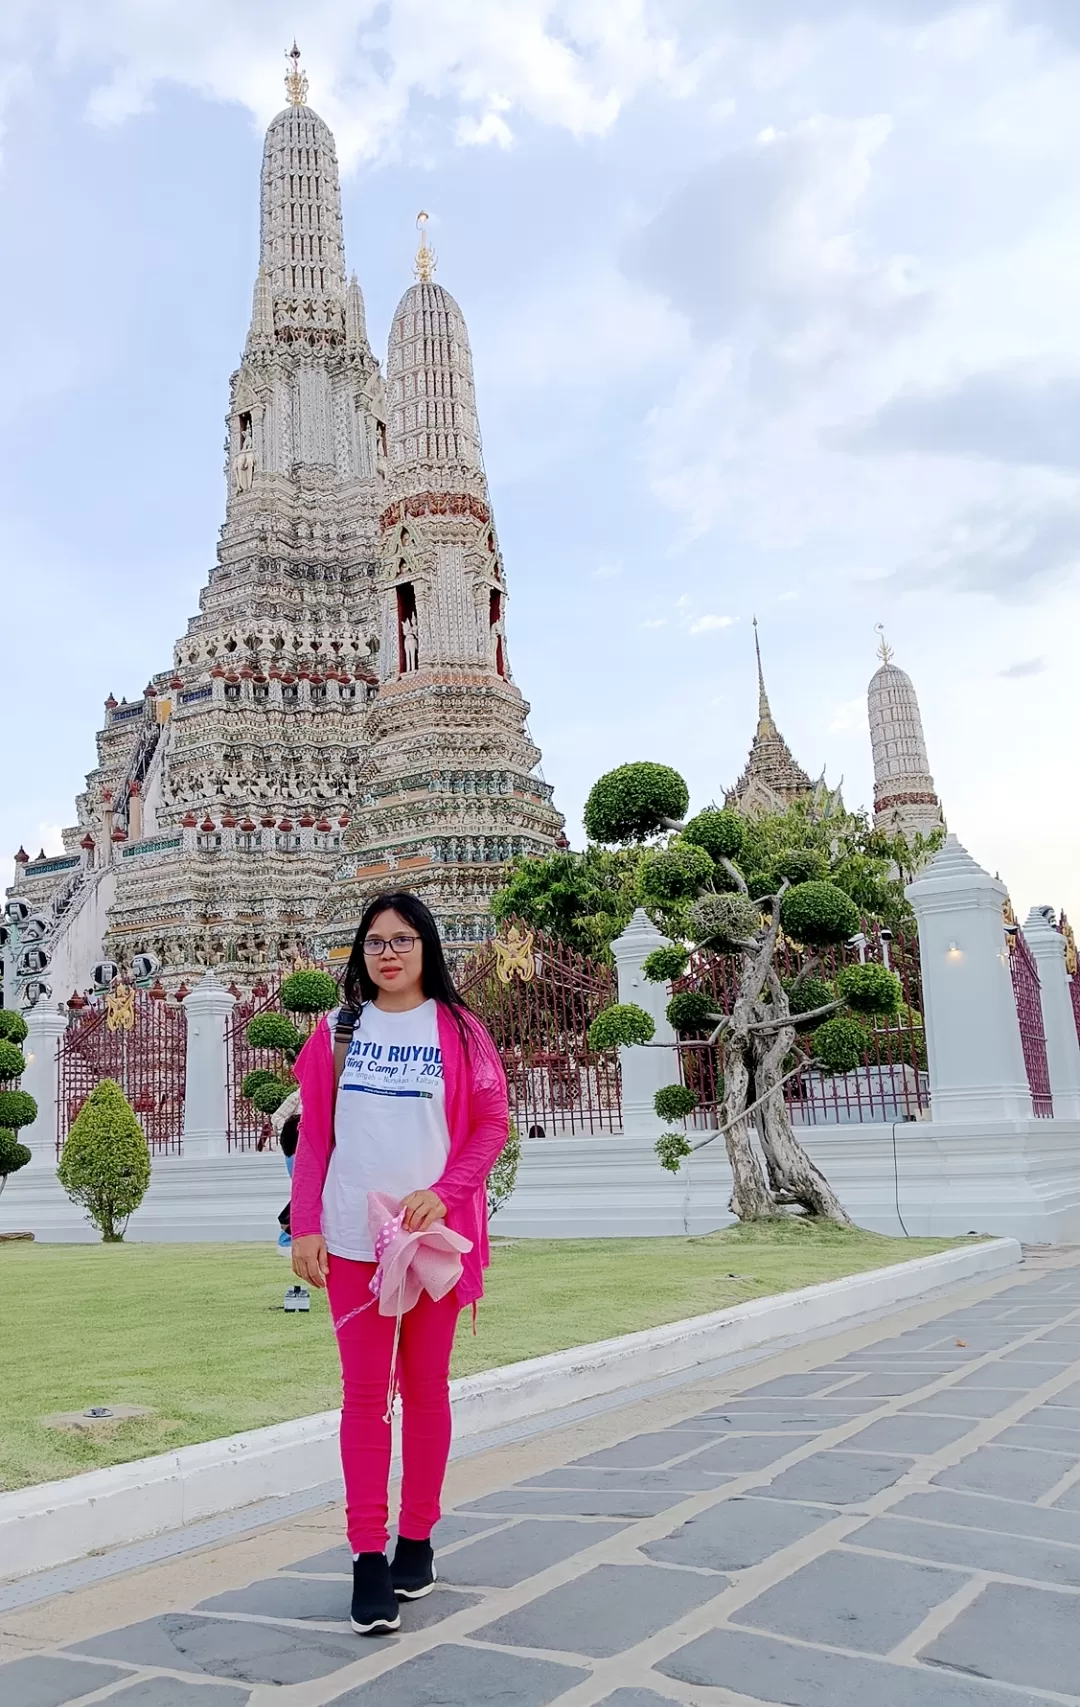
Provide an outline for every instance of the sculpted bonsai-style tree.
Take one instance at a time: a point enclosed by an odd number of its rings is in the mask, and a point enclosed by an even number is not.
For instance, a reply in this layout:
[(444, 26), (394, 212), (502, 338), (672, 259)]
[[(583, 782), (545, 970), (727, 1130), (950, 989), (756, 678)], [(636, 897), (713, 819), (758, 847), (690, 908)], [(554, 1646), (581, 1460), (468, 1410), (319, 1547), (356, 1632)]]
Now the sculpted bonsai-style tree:
[(260, 1113), (271, 1116), (298, 1087), (291, 1068), (306, 1038), (288, 1014), (299, 1014), (310, 1020), (336, 1006), (339, 998), (338, 986), (332, 975), (317, 969), (301, 969), (283, 979), (279, 1000), (285, 1012), (269, 1011), (254, 1016), (246, 1028), (246, 1038), (252, 1048), (272, 1050), (279, 1054), (278, 1069), (256, 1068), (246, 1074), (241, 1086), (241, 1094), (252, 1102)]
[[(739, 956), (737, 989), (729, 1011), (718, 1011), (715, 996), (689, 990), (672, 996), (667, 1012), (675, 1031), (707, 1036), (719, 1047), (724, 1082), (718, 1129), (690, 1141), (684, 1132), (666, 1132), (655, 1146), (663, 1167), (677, 1172), (683, 1158), (723, 1134), (733, 1175), (732, 1211), (741, 1221), (770, 1217), (792, 1206), (846, 1225), (850, 1220), (830, 1186), (795, 1137), (783, 1091), (785, 1079), (811, 1068), (831, 1074), (852, 1071), (861, 1063), (871, 1040), (865, 1020), (899, 1012), (902, 992), (898, 976), (879, 964), (848, 965), (831, 984), (820, 975), (820, 951), (848, 941), (859, 930), (860, 912), (848, 894), (830, 879), (828, 857), (817, 847), (787, 849), (765, 879), (756, 871), (752, 888), (739, 862), (749, 828), (739, 813), (711, 808), (684, 822), (689, 793), (681, 776), (667, 766), (641, 763), (622, 766), (597, 781), (586, 804), (585, 825), (591, 838), (610, 843), (642, 842), (667, 831), (669, 839), (648, 849), (639, 869), (643, 899), (667, 910), (685, 908), (688, 944), (655, 950), (644, 962), (645, 977), (665, 983), (684, 974), (694, 948), (707, 948)], [(610, 1007), (595, 1019), (589, 1035), (593, 1048), (648, 1044), (655, 1032), (651, 1017), (633, 1003)], [(693, 1089), (677, 1083), (657, 1092), (656, 1110), (662, 1120), (686, 1119), (699, 1101)], [(805, 951), (798, 975), (786, 986), (774, 964), (782, 934)], [(751, 1118), (754, 1114), (765, 1168), (751, 1144)], [(810, 1054), (798, 1048), (797, 1036), (812, 1029)]]

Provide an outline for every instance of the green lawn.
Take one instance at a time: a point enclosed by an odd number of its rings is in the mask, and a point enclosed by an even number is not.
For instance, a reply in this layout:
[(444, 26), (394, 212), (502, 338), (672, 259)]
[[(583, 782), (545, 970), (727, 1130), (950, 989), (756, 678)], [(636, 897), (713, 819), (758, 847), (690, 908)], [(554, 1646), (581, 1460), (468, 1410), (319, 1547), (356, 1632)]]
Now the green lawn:
[[(0, 1244), (0, 1488), (11, 1489), (334, 1408), (339, 1401), (339, 1376), (324, 1295), (313, 1295), (311, 1315), (285, 1315), (279, 1307), (292, 1271), (276, 1249), (253, 1244), (73, 1246)], [(860, 1231), (786, 1222), (755, 1227), (736, 1226), (708, 1237), (497, 1243), (474, 1338), (466, 1314), (459, 1330), (453, 1370), (459, 1375), (703, 1313), (743, 1301), (944, 1250), (954, 1241), (893, 1239)], [(52, 1413), (123, 1403), (150, 1406), (155, 1415), (88, 1436), (44, 1427), (41, 1419)]]

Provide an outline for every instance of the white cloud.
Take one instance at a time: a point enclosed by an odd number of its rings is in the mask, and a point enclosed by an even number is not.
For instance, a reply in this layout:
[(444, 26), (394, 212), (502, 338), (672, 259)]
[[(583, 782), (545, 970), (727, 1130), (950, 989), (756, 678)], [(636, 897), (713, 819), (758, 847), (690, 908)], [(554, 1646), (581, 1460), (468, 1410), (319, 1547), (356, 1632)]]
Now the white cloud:
[(638, 624), (639, 628), (645, 630), (659, 629), (668, 625), (668, 619), (662, 617), (644, 620)]
[(867, 707), (865, 698), (861, 696), (842, 702), (834, 707), (828, 726), (829, 733), (843, 734), (863, 731), (866, 725)]
[(461, 116), (456, 127), (456, 141), (463, 145), (484, 145), (494, 143), (503, 148), (511, 147), (514, 139), (512, 131), (500, 112), (490, 109), (481, 117)]
[(734, 624), (735, 619), (729, 616), (712, 614), (704, 614), (696, 618), (692, 619), (686, 624), (687, 630), (692, 636), (727, 628)]
[(608, 562), (602, 564), (592, 571), (591, 579), (600, 580), (610, 580), (620, 577), (623, 573), (623, 566), (621, 562)]
[(39, 822), (37, 839), (40, 847), (48, 857), (63, 855), (64, 851), (61, 825)]

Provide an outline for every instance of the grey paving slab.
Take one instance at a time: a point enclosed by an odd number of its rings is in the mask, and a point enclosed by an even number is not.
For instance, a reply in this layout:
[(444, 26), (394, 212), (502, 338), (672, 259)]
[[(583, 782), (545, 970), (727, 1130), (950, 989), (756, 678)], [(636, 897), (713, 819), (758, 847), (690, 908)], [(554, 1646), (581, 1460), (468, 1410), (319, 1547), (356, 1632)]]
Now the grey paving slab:
[(1063, 1474), (1071, 1464), (1080, 1461), (1080, 1433), (1072, 1429), (1039, 1424), (1025, 1421), (1002, 1430), (995, 1438), (995, 1445), (1040, 1449), (1061, 1454), (1065, 1461), (1062, 1465)]
[(524, 1707), (546, 1707), (588, 1677), (587, 1671), (563, 1663), (456, 1644), (442, 1644), (397, 1666), (376, 1679), (336, 1696), (329, 1707), (431, 1707)]
[(717, 1595), (724, 1587), (720, 1579), (695, 1573), (670, 1570), (650, 1565), (631, 1566), (601, 1565), (474, 1632), (478, 1640), (518, 1647), (559, 1650), (594, 1658), (610, 1657), (626, 1650)]
[(110, 1707), (116, 1702), (122, 1707), (243, 1707), (250, 1698), (250, 1690), (230, 1685), (187, 1682), (173, 1677), (159, 1676), (142, 1680), (109, 1696), (107, 1700)]
[(978, 1449), (960, 1462), (931, 1478), (932, 1485), (986, 1494), (1017, 1501), (1033, 1501), (1049, 1491), (1068, 1471), (1068, 1463), (1060, 1454), (991, 1444)]
[(1060, 1494), (1054, 1502), (1055, 1509), (1065, 1512), (1080, 1512), (1080, 1484), (1075, 1483)]
[(598, 1703), (596, 1707), (672, 1707), (671, 1696), (661, 1696), (650, 1690), (637, 1688), (618, 1689)]
[[(1052, 1349), (1044, 1340), (1023, 1345), (1004, 1351), (998, 1361), (1007, 1364), (1031, 1364), (1053, 1369), (1058, 1374), (1072, 1365), (1080, 1354), (1080, 1346), (1075, 1353), (1067, 1348)], [(1039, 1380), (1048, 1379), (1046, 1375)]]
[(519, 1486), (569, 1490), (622, 1491), (668, 1491), (699, 1492), (720, 1485), (732, 1477), (697, 1468), (692, 1460), (686, 1464), (664, 1469), (632, 1470), (569, 1466), (528, 1479)]
[(750, 1497), (734, 1497), (708, 1509), (656, 1541), (644, 1544), (640, 1551), (652, 1560), (684, 1566), (722, 1571), (737, 1571), (754, 1566), (833, 1520), (833, 1514), (820, 1509)]
[(714, 1438), (710, 1431), (702, 1431), (697, 1437), (685, 1429), (677, 1431), (666, 1429), (660, 1431), (638, 1435), (609, 1448), (602, 1449), (574, 1461), (579, 1466), (617, 1467), (637, 1469), (661, 1465), (708, 1444)]
[(912, 1493), (898, 1502), (891, 1513), (934, 1522), (979, 1528), (994, 1532), (1054, 1541), (1080, 1547), (1080, 1515), (1057, 1507), (1045, 1508), (984, 1496), (934, 1489)]
[(820, 1370), (781, 1376), (752, 1388), (746, 1389), (743, 1396), (754, 1398), (774, 1396), (779, 1397), (798, 1397), (818, 1394), (824, 1389), (837, 1386), (843, 1377)]
[(1026, 1412), (1023, 1420), (1028, 1423), (1046, 1424), (1058, 1428), (1080, 1431), (1080, 1407), (1060, 1405), (1056, 1400), (1052, 1399)]
[(850, 1389), (844, 1388), (843, 1393), (812, 1395), (805, 1398), (763, 1395), (756, 1396), (738, 1395), (727, 1398), (709, 1414), (734, 1416), (746, 1412), (789, 1417), (816, 1415), (841, 1419), (880, 1409), (880, 1399), (851, 1396)]
[(901, 1414), (908, 1415), (930, 1414), (983, 1420), (994, 1416), (1014, 1403), (1022, 1396), (1014, 1390), (958, 1388), (954, 1386), (905, 1406)]
[(995, 1681), (1075, 1694), (1080, 1679), (1080, 1603), (1075, 1596), (1049, 1590), (991, 1583), (968, 1609), (961, 1613), (921, 1657), (926, 1660)]
[(970, 1432), (974, 1425), (971, 1419), (917, 1415), (904, 1412), (869, 1423), (857, 1434), (849, 1437), (845, 1444), (848, 1449), (910, 1455), (933, 1454), (954, 1443)]
[(846, 1408), (842, 1410), (804, 1409), (798, 1407), (783, 1410), (731, 1409), (717, 1413), (713, 1419), (717, 1432), (821, 1432), (855, 1419), (871, 1407), (863, 1406), (858, 1409)]
[(0, 1701), (7, 1707), (57, 1707), (103, 1688), (129, 1674), (115, 1666), (100, 1666), (60, 1656), (32, 1655), (0, 1665)]
[(284, 1567), (287, 1571), (302, 1574), (330, 1574), (351, 1577), (352, 1553), (346, 1544), (341, 1545), (303, 1558)]
[(933, 1609), (951, 1597), (967, 1580), (961, 1572), (912, 1561), (879, 1558), (833, 1550), (825, 1553), (761, 1594), (732, 1615), (732, 1622), (773, 1633), (884, 1656), (917, 1629)]
[(693, 1463), (704, 1471), (725, 1475), (734, 1475), (765, 1468), (815, 1438), (813, 1434), (748, 1434), (731, 1436), (717, 1442), (695, 1457)]
[(944, 1564), (961, 1566), (1061, 1586), (1080, 1588), (1080, 1548), (969, 1528), (953, 1527), (888, 1516), (872, 1520), (849, 1536), (845, 1545), (875, 1549)]
[(447, 1558), (439, 1568), (444, 1580), (454, 1585), (510, 1588), (561, 1561), (597, 1544), (627, 1527), (618, 1523), (590, 1523), (569, 1520), (523, 1521), (493, 1535), (478, 1539)]
[(1080, 1408), (1080, 1380), (1078, 1382), (1066, 1387), (1056, 1394), (1050, 1402), (1054, 1405), (1075, 1408)]
[(844, 1506), (859, 1503), (872, 1497), (907, 1473), (913, 1460), (905, 1457), (854, 1453), (838, 1450), (815, 1454), (779, 1474), (769, 1485), (769, 1493), (773, 1498), (813, 1502)]
[(794, 1707), (1047, 1707), (1045, 1699), (1023, 1691), (1008, 1694), (991, 1685), (951, 1677), (936, 1668), (923, 1666), (901, 1667), (879, 1659), (839, 1655), (733, 1629), (721, 1627), (694, 1641), (655, 1665), (657, 1671), (676, 1680), (701, 1687), (723, 1688), (756, 1701)]
[(503, 1492), (486, 1496), (470, 1505), (467, 1510), (497, 1513), (504, 1515), (559, 1516), (590, 1516), (620, 1518), (641, 1518), (657, 1515), (687, 1498), (686, 1492), (677, 1489), (648, 1491), (577, 1490), (537, 1489), (519, 1486)]
[(852, 1384), (850, 1391), (853, 1396), (871, 1398), (879, 1400), (917, 1393), (934, 1383), (939, 1377), (939, 1372), (886, 1372), (868, 1374), (860, 1377)]
[(1010, 1404), (1023, 1391), (1031, 1391), (1062, 1374), (1063, 1365), (1052, 1363), (1007, 1362), (1000, 1358), (962, 1377), (956, 1384), (961, 1390), (1008, 1389), (1013, 1395)]
[[(497, 1523), (497, 1519), (448, 1512), (437, 1525), (432, 1537), (436, 1553), (472, 1536), (486, 1533)], [(352, 1555), (347, 1545), (341, 1545), (301, 1559), (284, 1567), (288, 1571), (299, 1573), (334, 1574), (351, 1576)], [(392, 1530), (387, 1550), (392, 1554), (396, 1536)]]
[(278, 1625), (213, 1619), (193, 1614), (168, 1614), (76, 1643), (71, 1650), (141, 1666), (156, 1667), (248, 1683), (293, 1684), (321, 1678), (356, 1661), (356, 1638), (288, 1629)]
[[(351, 1587), (349, 1580), (282, 1575), (214, 1596), (198, 1604), (195, 1611), (240, 1613), (262, 1618), (348, 1623)], [(438, 1618), (446, 1617), (477, 1601), (478, 1597), (445, 1597), (437, 1594), (421, 1604), (426, 1608), (437, 1603)]]

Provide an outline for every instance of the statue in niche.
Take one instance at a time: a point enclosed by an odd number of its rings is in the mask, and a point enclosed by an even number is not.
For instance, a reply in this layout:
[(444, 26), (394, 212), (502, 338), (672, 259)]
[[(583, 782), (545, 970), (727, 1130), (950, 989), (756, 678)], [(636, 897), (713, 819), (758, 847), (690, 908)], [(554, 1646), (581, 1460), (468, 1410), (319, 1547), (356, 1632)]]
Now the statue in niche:
[(250, 449), (245, 448), (240, 451), (236, 459), (234, 467), (234, 493), (241, 494), (251, 490), (255, 469), (254, 456)]
[(415, 617), (409, 617), (404, 620), (402, 629), (405, 660), (405, 673), (411, 673), (416, 671), (418, 667), (418, 640), (417, 625)]

